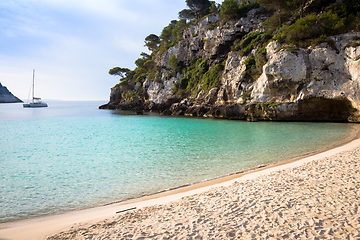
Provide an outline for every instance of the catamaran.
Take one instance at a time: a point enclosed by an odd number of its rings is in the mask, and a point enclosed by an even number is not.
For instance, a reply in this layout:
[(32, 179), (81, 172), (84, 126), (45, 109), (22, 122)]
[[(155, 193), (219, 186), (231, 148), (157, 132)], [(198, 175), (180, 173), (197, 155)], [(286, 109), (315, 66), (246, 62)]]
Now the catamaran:
[(28, 108), (43, 107), (48, 107), (47, 103), (41, 101), (41, 98), (37, 97), (34, 97), (34, 80), (35, 70), (33, 70), (33, 74), (32, 91), (32, 101), (28, 103), (24, 103), (23, 106), (24, 108)]

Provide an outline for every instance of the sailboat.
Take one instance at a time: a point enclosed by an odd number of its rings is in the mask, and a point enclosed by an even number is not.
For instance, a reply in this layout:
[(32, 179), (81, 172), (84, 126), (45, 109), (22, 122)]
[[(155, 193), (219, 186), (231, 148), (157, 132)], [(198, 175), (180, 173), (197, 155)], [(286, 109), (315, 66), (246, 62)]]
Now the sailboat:
[(34, 82), (35, 70), (33, 70), (33, 74), (32, 91), (32, 102), (26, 103), (23, 104), (23, 107), (26, 108), (31, 108), (44, 107), (48, 107), (48, 105), (44, 102), (41, 101), (41, 98), (37, 97), (34, 97)]

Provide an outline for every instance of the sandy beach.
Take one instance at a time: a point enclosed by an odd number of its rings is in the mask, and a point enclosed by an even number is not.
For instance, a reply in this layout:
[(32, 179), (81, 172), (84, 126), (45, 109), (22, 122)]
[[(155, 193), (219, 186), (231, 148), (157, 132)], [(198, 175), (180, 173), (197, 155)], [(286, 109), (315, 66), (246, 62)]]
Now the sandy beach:
[(41, 218), (0, 225), (0, 239), (109, 239), (265, 239), (360, 239), (360, 215), (359, 211), (360, 195), (360, 140), (358, 137), (344, 145), (288, 163), (275, 165), (230, 178), (146, 197), (85, 210)]

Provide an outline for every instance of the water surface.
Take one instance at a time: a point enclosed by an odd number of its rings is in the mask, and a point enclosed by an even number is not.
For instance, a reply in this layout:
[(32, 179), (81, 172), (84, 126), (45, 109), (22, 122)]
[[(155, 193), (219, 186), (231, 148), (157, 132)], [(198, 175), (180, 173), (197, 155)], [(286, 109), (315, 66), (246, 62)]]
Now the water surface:
[(1, 134), (0, 157), (0, 221), (5, 222), (63, 212), (138, 196), (226, 175), (256, 166), (297, 156), (322, 148), (346, 138), (352, 130), (351, 124), (325, 123), (270, 122), (251, 122), (181, 117), (165, 117), (154, 114), (138, 116), (131, 112), (104, 110), (97, 110), (98, 106), (105, 102), (49, 102), (49, 108), (23, 109), (21, 104), (0, 104), (0, 130)]

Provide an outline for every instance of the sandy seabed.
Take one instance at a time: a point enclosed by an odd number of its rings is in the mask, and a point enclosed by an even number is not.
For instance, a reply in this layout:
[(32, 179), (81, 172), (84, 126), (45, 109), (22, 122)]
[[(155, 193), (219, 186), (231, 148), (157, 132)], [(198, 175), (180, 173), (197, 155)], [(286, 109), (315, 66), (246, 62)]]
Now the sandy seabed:
[(299, 166), (278, 171), (249, 180), (235, 183), (225, 187), (217, 187), (205, 192), (185, 197), (177, 201), (166, 204), (151, 206), (118, 214), (116, 217), (93, 224), (78, 225), (67, 231), (48, 237), (47, 240), (60, 239), (232, 239), (236, 238), (243, 239), (360, 239), (360, 146), (353, 150), (338, 153), (332, 156), (309, 162)]

